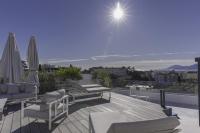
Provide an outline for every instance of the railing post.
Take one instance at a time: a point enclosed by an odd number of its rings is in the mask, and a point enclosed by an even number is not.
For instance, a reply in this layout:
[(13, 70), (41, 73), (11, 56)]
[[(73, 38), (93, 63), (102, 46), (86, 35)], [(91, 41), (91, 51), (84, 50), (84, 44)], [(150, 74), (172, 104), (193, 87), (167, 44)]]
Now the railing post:
[(199, 127), (200, 125), (200, 57), (196, 58), (195, 57), (195, 62), (199, 63), (198, 64), (198, 102), (199, 116)]
[(163, 108), (166, 108), (165, 97), (165, 91), (163, 89)]
[(160, 104), (162, 108), (163, 106), (163, 99), (162, 96), (163, 98), (162, 91), (162, 90), (160, 90)]
[(161, 107), (166, 108), (165, 99), (165, 91), (164, 90), (160, 90), (160, 103)]

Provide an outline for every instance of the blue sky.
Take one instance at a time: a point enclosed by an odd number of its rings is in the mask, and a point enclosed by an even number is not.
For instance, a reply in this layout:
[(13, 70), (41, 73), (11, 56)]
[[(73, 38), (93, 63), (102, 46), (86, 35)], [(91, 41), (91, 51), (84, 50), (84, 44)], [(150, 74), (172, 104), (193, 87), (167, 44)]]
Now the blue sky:
[(122, 6), (127, 8), (127, 16), (125, 22), (117, 24), (112, 22), (112, 19), (109, 15), (111, 9), (116, 5), (117, 0), (0, 0), (0, 53), (2, 53), (9, 32), (15, 32), (17, 41), (21, 54), (22, 58), (25, 58), (29, 39), (32, 34), (36, 36), (40, 60), (43, 63), (49, 62), (47, 63), (66, 65), (70, 63), (78, 65), (88, 65), (88, 63), (92, 65), (105, 65), (109, 63), (115, 65), (132, 65), (137, 62), (145, 61), (151, 65), (151, 61), (157, 61), (162, 66), (161, 62), (166, 60), (179, 64), (192, 64), (195, 57), (200, 55), (200, 25), (199, 27), (200, 21), (200, 1), (198, 0), (119, 0)]

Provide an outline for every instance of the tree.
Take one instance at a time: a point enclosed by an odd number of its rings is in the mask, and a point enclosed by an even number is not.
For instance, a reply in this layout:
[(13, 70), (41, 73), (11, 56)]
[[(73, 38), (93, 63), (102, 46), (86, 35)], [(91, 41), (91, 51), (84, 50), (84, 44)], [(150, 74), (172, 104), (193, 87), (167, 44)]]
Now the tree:
[(57, 77), (62, 79), (63, 80), (70, 79), (74, 80), (78, 80), (82, 79), (81, 73), (81, 69), (77, 67), (75, 67), (71, 65), (69, 66), (71, 67), (62, 68), (58, 68), (60, 69), (56, 70), (56, 73)]
[(95, 79), (99, 81), (101, 85), (102, 84), (103, 86), (110, 87), (112, 86), (112, 81), (109, 73), (106, 71), (102, 69), (98, 69), (100, 70), (95, 70), (92, 74), (92, 79)]
[(56, 90), (55, 83), (55, 74), (53, 73), (49, 73), (44, 71), (40, 71), (38, 76), (39, 78), (40, 85), (39, 88), (40, 91), (38, 92), (41, 94), (45, 94), (43, 93), (48, 92)]

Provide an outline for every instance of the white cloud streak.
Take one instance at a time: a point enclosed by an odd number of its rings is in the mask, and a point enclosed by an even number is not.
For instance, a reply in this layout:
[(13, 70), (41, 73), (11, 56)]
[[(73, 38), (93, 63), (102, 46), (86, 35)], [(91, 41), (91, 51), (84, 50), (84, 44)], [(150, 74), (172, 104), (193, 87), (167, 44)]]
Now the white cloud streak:
[[(146, 57), (150, 56), (155, 57), (171, 55), (173, 56), (174, 55), (191, 55), (200, 54), (197, 52), (166, 52), (164, 53), (149, 53), (141, 55), (137, 54), (129, 55), (121, 55), (117, 54), (103, 55), (93, 56), (89, 58), (72, 59), (57, 58), (53, 59), (49, 59), (48, 58), (47, 63), (52, 64), (71, 63), (76, 62), (76, 63), (80, 62), (89, 61), (96, 61), (110, 59), (118, 59), (112, 62), (114, 62), (118, 60), (119, 61), (124, 61), (126, 58), (127, 60), (131, 59), (133, 63), (133, 57)], [(143, 62), (143, 64), (150, 63), (156, 63), (151, 61), (153, 60), (150, 60), (150, 62), (147, 61), (149, 60), (145, 60), (146, 63)], [(164, 62), (167, 60), (156, 60), (156, 62)], [(173, 61), (178, 61), (176, 60), (175, 60)], [(172, 58), (171, 61), (173, 60)], [(142, 60), (141, 61), (142, 63)]]
[(123, 58), (129, 58), (138, 56), (142, 56), (140, 55), (120, 55), (115, 54), (111, 55), (104, 55), (94, 56), (90, 58), (93, 60), (102, 60), (108, 58), (114, 57)]
[(90, 59), (71, 59), (73, 60), (65, 59), (49, 59), (47, 62), (51, 64), (65, 63), (76, 62), (86, 61)]

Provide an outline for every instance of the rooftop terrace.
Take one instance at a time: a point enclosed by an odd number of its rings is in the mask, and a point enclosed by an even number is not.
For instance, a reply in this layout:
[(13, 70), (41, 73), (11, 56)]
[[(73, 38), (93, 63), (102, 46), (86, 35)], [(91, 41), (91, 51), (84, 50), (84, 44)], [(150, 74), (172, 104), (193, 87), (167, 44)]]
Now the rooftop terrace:
[[(74, 104), (69, 107), (69, 117), (64, 119), (58, 119), (53, 125), (52, 133), (88, 133), (88, 125), (89, 113), (92, 112), (101, 112), (110, 111), (108, 112), (117, 111), (122, 111), (126, 114), (132, 115), (131, 119), (135, 121), (162, 118), (166, 116), (162, 111), (162, 108), (157, 104), (152, 103), (136, 99), (130, 97), (115, 93), (113, 93), (112, 96), (111, 102), (109, 103), (105, 100), (95, 99), (97, 100), (92, 100)], [(17, 106), (9, 106), (6, 112), (1, 125), (0, 126), (0, 132), (5, 133), (13, 132), (16, 133), (40, 133), (49, 132), (47, 124), (43, 121), (39, 120), (35, 120), (30, 118), (25, 118), (24, 121), (24, 125), (21, 124), (20, 119), (20, 106), (15, 105)], [(107, 94), (105, 94), (106, 98)]]

